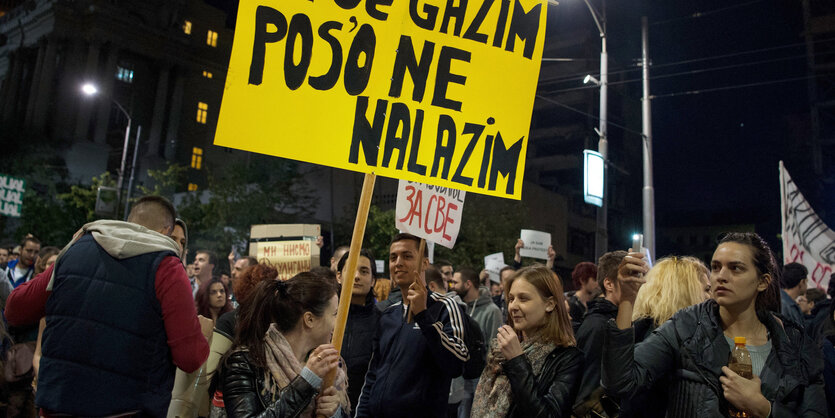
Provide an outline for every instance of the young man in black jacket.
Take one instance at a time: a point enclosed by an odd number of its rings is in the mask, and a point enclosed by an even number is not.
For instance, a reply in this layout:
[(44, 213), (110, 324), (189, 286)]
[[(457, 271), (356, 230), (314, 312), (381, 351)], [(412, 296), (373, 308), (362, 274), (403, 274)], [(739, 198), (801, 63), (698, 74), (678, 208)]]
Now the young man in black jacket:
[(600, 384), (601, 372), (600, 374), (603, 341), (607, 321), (616, 318), (620, 299), (620, 291), (617, 280), (617, 273), (618, 267), (627, 253), (623, 251), (614, 251), (602, 255), (598, 262), (597, 280), (600, 288), (603, 292), (602, 296), (589, 301), (587, 305), (588, 310), (577, 332), (577, 347), (583, 351), (585, 360), (582, 380), (574, 408), (575, 412), (579, 416), (586, 416), (590, 408), (600, 412), (602, 408), (599, 401), (603, 391)]
[(389, 261), (391, 278), (401, 289), (404, 299), (388, 307), (381, 314), (372, 344), (373, 350), (372, 357), (358, 404), (355, 409), (357, 417), (445, 417), (451, 379), (461, 375), (469, 354), (465, 342), (464, 312), (452, 299), (427, 290), (424, 277), (418, 274), (418, 267), (422, 264), (425, 271), (429, 261), (419, 253), (420, 239), (410, 234), (397, 234), (392, 241)]

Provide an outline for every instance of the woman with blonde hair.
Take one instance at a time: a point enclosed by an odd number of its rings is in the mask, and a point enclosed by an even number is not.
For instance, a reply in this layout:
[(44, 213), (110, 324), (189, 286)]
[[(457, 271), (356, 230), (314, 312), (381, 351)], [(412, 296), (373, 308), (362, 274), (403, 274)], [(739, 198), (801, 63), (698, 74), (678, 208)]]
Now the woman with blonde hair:
[(560, 279), (547, 267), (539, 265), (522, 268), (506, 282), (504, 290), (508, 306), (508, 324), (500, 328), (488, 355), (487, 364), (480, 378), (473, 402), (472, 417), (568, 417), (580, 383), (583, 356), (576, 344), (567, 310)]
[[(673, 256), (658, 260), (646, 275), (646, 282), (637, 293), (632, 315), (633, 327), (635, 331), (635, 344), (640, 343), (658, 327), (669, 319), (678, 311), (689, 306), (698, 304), (710, 298), (710, 287), (709, 270), (700, 260), (689, 256)], [(666, 410), (666, 399), (664, 395), (668, 385), (666, 381), (661, 381), (648, 390), (637, 393), (632, 399), (622, 399), (620, 417), (624, 418), (637, 417), (664, 417)]]

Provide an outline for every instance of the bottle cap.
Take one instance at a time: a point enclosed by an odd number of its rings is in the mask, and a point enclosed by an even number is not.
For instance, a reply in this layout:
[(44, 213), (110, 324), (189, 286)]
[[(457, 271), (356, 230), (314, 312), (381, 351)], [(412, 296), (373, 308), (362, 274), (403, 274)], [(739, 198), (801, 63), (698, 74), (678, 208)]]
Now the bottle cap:
[(746, 344), (746, 338), (744, 337), (735, 337), (734, 339), (734, 343), (737, 344)]

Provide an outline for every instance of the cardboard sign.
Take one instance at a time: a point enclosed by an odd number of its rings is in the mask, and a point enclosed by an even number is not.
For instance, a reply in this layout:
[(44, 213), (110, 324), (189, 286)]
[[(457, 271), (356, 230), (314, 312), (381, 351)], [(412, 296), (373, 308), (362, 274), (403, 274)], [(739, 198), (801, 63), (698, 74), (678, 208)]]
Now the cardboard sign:
[(312, 242), (308, 240), (297, 240), (295, 241), (285, 241), (259, 242), (256, 257), (259, 263), (270, 265), (277, 269), (279, 274), (278, 278), (282, 280), (286, 280), (301, 272), (309, 271), (311, 268), (311, 252)]
[(498, 283), (500, 282), (500, 270), (507, 266), (504, 262), (504, 256), (502, 252), (486, 255), (484, 259), (485, 268), (491, 281)]
[(520, 250), (520, 255), (524, 257), (528, 257), (548, 260), (548, 249), (551, 244), (551, 237), (550, 233), (541, 232), (532, 230), (522, 229), (520, 239), (524, 242), (524, 246)]
[(264, 0), (240, 2), (233, 46), (214, 144), (302, 161), (502, 197), (520, 199), (531, 116), (544, 42), (547, 3), (543, 0), (401, 1), (381, 0)]
[(827, 226), (814, 211), (791, 178), (781, 161), (780, 166), (783, 252), (784, 264), (795, 262), (802, 264), (806, 267), (809, 273), (809, 287), (816, 287), (824, 291), (828, 288), (831, 274), (835, 269), (835, 232)]
[(0, 173), (0, 214), (11, 217), (21, 217), (23, 198), (26, 189), (25, 179), (8, 176)]
[(459, 233), (466, 192), (447, 188), (399, 180), (395, 217), (396, 227), (400, 230), (417, 236), (452, 249)]

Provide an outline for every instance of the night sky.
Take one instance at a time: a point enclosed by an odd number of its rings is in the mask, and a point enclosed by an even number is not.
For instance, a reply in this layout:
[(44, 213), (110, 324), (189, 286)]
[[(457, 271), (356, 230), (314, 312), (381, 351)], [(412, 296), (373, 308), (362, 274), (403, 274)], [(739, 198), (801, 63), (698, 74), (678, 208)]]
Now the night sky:
[[(835, 185), (814, 177), (808, 152), (797, 145), (799, 140), (811, 136), (806, 79), (710, 92), (705, 90), (803, 77), (807, 76), (800, 1), (778, 0), (675, 0), (647, 0), (643, 1), (609, 0), (607, 6), (609, 25), (609, 52), (616, 65), (610, 64), (610, 71), (622, 71), (640, 56), (640, 15), (647, 15), (650, 23), (651, 93), (658, 96), (652, 103), (656, 211), (659, 227), (712, 224), (755, 224), (759, 232), (779, 249), (780, 217), (778, 160), (785, 160), (789, 171), (806, 197), (828, 225), (835, 226)], [(582, 0), (560, 0), (559, 6), (549, 6), (549, 19), (554, 12), (572, 14), (571, 19), (586, 21), (592, 30), (594, 24)], [(235, 13), (237, 1), (211, 0), (207, 2)], [(640, 99), (640, 81), (631, 83), (623, 94)], [(624, 72), (623, 79), (640, 79), (640, 71)], [(833, 178), (833, 167), (823, 167), (827, 177)], [(702, 94), (667, 95), (699, 90)], [(560, 32), (561, 28), (549, 27), (549, 33)], [(640, 130), (640, 120), (629, 125)], [(640, 200), (640, 189), (633, 195)], [(598, 8), (602, 2), (591, 0)], [(725, 55), (719, 59), (703, 59)]]

